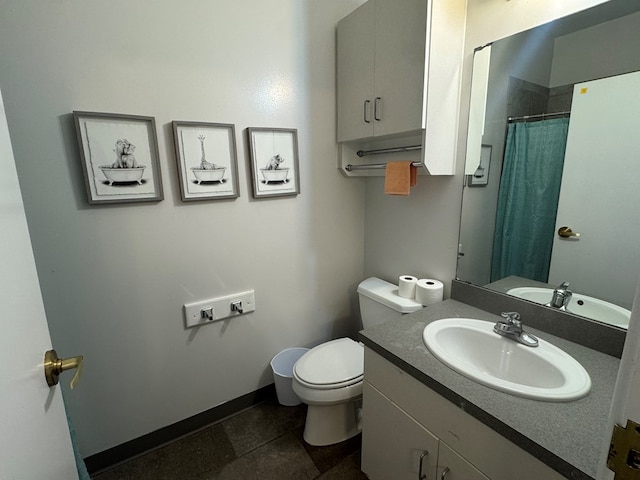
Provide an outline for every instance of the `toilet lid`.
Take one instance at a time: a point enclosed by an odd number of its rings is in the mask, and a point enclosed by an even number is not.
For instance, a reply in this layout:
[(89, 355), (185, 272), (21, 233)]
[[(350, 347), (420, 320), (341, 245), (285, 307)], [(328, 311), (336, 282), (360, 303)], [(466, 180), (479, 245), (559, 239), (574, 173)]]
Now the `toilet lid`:
[(356, 382), (362, 378), (364, 369), (364, 350), (362, 346), (349, 338), (341, 338), (320, 345), (312, 349), (301, 357), (294, 366), (295, 373), (299, 379), (309, 384), (316, 385), (324, 385), (343, 384), (351, 381)]

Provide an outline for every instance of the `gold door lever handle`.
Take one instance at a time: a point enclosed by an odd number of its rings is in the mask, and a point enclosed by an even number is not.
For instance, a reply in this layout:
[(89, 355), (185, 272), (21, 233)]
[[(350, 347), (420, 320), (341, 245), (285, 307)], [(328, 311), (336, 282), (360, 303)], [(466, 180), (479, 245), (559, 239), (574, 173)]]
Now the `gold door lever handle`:
[(45, 353), (44, 364), (45, 375), (47, 383), (50, 387), (58, 384), (60, 374), (65, 371), (73, 369), (76, 369), (75, 374), (70, 383), (71, 389), (75, 388), (82, 372), (83, 362), (83, 356), (71, 357), (67, 359), (59, 359), (55, 350), (50, 350)]
[(566, 226), (564, 226), (559, 228), (557, 234), (561, 237), (565, 238), (576, 237), (580, 237), (580, 233), (574, 232), (573, 232), (571, 228)]

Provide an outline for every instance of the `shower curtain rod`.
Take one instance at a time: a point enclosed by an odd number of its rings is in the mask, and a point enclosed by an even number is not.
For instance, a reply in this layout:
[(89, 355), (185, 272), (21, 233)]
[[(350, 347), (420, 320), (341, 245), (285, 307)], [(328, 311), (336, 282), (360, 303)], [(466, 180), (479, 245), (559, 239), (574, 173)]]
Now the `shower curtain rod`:
[(518, 117), (508, 117), (508, 123), (512, 123), (516, 122), (532, 120), (542, 120), (549, 117), (566, 116), (566, 117), (570, 116), (571, 112), (569, 111), (561, 111), (563, 112), (548, 113), (542, 114), (530, 115)]

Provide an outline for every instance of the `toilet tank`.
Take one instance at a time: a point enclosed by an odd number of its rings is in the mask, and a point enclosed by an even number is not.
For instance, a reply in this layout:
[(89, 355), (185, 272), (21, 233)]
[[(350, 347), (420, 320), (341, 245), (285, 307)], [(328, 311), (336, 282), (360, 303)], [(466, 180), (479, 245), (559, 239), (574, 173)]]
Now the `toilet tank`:
[(413, 299), (400, 297), (398, 293), (398, 286), (375, 277), (370, 277), (359, 284), (357, 291), (359, 295), (359, 300), (363, 329), (392, 320), (399, 319), (401, 315), (417, 311), (424, 307)]

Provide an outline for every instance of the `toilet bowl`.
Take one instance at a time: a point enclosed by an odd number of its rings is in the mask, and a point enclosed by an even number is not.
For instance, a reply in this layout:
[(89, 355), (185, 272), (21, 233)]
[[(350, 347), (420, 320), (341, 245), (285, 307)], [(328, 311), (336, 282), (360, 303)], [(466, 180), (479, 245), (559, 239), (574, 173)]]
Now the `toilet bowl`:
[(310, 350), (297, 361), (293, 370), (293, 390), (303, 403), (308, 405), (304, 434), (304, 440), (311, 445), (321, 446), (337, 443), (357, 435), (360, 431), (360, 406), (362, 394), (362, 386), (364, 355), (363, 346), (349, 338), (341, 338), (320, 345)]
[[(316, 346), (303, 355), (294, 365), (292, 385), (293, 390), (303, 403), (308, 405), (304, 434), (304, 440), (311, 445), (322, 446), (338, 443), (357, 435), (361, 430), (362, 406), (362, 386), (364, 370), (364, 347), (350, 338), (340, 338)], [(363, 327), (367, 328), (422, 308), (422, 304), (399, 296), (397, 286), (373, 277), (360, 283), (358, 289)]]

